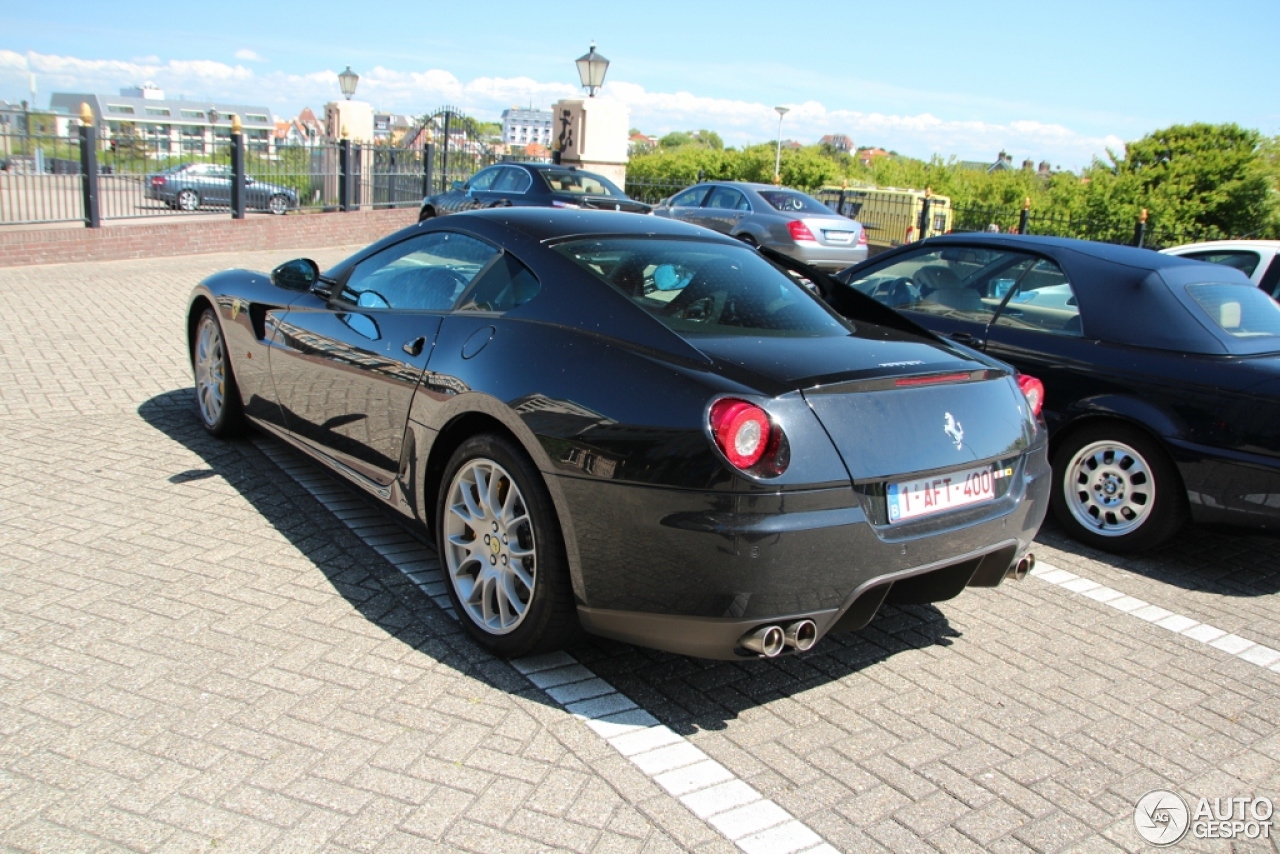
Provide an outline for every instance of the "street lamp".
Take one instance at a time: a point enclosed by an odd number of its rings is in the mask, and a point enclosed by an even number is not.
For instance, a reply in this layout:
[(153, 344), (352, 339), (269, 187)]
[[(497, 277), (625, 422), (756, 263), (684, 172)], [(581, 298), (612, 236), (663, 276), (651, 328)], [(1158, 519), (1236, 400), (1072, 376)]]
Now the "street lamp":
[(576, 63), (582, 86), (588, 89), (590, 97), (594, 97), (595, 93), (602, 85), (610, 62), (604, 57), (596, 52), (596, 46), (593, 40), (590, 45), (589, 53), (577, 59)]
[(216, 124), (220, 116), (217, 110), (211, 106), (207, 112), (210, 123), (210, 139), (206, 153), (212, 154), (216, 152), (217, 135), (216, 132)]
[(359, 80), (359, 75), (352, 71), (349, 64), (344, 71), (338, 75), (341, 90), (347, 100), (350, 100), (354, 94)]
[(790, 108), (783, 106), (777, 106), (773, 109), (778, 113), (779, 117), (775, 166), (775, 183), (780, 184), (780, 164), (781, 142), (781, 130), (783, 118)]

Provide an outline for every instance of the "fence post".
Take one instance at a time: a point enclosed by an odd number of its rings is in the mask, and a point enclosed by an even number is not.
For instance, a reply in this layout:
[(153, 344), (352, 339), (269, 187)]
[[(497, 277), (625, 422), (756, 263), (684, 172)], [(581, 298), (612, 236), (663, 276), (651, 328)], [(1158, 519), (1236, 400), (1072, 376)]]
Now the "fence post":
[(930, 215), (930, 210), (932, 203), (932, 193), (930, 187), (926, 187), (917, 224), (917, 239), (922, 240), (926, 238)]
[(1135, 227), (1134, 241), (1133, 245), (1139, 248), (1143, 248), (1148, 217), (1148, 209), (1142, 209), (1137, 223)]
[(423, 147), (424, 170), (423, 177), (423, 194), (424, 198), (433, 194), (433, 173), (435, 150), (435, 146), (434, 142), (426, 141)]
[(79, 129), (81, 177), (84, 221), (86, 228), (99, 228), (101, 224), (100, 219), (100, 204), (99, 181), (96, 146), (97, 140), (95, 118), (88, 104), (82, 102), (81, 113), (81, 125)]
[(1031, 203), (1030, 197), (1024, 197), (1024, 204), (1020, 216), (1018, 231), (1019, 234), (1027, 234), (1029, 225), (1029, 214)]
[(351, 210), (351, 180), (352, 176), (351, 163), (351, 141), (346, 135), (346, 128), (339, 145), (339, 211), (346, 212)]
[(232, 114), (231, 155), (231, 207), (233, 219), (245, 219), (245, 186), (246, 185), (244, 136), (240, 119), (238, 114)]
[(848, 185), (848, 179), (843, 179), (840, 191), (838, 198), (836, 212), (841, 215), (845, 215), (846, 199), (846, 193)]
[(451, 128), (452, 108), (444, 113), (444, 138), (443, 143), (442, 162), (441, 191), (443, 192), (449, 189), (447, 185), (449, 181), (449, 169), (448, 165), (449, 157), (449, 149)]

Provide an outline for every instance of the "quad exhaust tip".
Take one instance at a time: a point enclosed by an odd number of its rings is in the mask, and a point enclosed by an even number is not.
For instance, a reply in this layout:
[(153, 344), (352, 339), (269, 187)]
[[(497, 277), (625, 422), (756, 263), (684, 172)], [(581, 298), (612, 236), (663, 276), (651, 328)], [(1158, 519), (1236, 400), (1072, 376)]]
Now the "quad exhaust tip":
[(817, 628), (813, 620), (805, 619), (791, 623), (784, 631), (784, 641), (786, 645), (802, 652), (811, 649), (817, 641)]
[(775, 625), (762, 626), (747, 633), (739, 641), (740, 647), (768, 658), (777, 657), (786, 647), (801, 652), (811, 649), (817, 641), (817, 627), (813, 620), (803, 619), (788, 624), (785, 628)]
[(1034, 554), (1029, 553), (1018, 561), (1009, 573), (1015, 581), (1022, 581), (1035, 567), (1036, 561)]
[(783, 630), (775, 624), (758, 628), (744, 635), (739, 642), (740, 646), (748, 650), (769, 658), (777, 657), (783, 650), (785, 641)]

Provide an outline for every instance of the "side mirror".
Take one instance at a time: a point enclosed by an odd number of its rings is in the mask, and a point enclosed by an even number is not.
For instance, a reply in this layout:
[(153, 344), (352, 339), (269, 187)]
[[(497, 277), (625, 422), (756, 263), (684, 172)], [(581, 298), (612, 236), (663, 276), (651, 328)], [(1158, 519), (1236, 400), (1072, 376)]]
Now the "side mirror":
[(460, 181), (455, 181), (451, 183), (451, 189), (456, 190), (460, 190), (464, 189), (464, 182)]
[(319, 269), (317, 263), (310, 259), (303, 258), (284, 262), (273, 270), (271, 274), (271, 281), (275, 286), (284, 290), (306, 292), (310, 290), (319, 279)]
[(252, 177), (246, 176), (244, 180), (245, 186), (250, 185), (254, 183), (254, 179)]

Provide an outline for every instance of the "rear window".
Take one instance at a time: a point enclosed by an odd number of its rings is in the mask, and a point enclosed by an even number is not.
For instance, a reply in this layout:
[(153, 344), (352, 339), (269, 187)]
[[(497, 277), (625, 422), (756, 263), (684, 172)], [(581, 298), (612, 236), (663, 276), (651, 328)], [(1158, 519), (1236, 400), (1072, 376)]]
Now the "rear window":
[(831, 215), (831, 209), (809, 196), (795, 191), (781, 190), (759, 190), (759, 194), (773, 208), (780, 211)]
[(685, 336), (702, 334), (740, 336), (797, 337), (832, 337), (849, 335), (852, 328), (794, 280), (751, 249), (737, 246), (669, 239), (617, 238), (569, 241), (554, 248), (621, 293), (672, 330)]
[(1188, 285), (1185, 290), (1211, 322), (1228, 334), (1236, 338), (1247, 339), (1275, 337), (1280, 339), (1280, 306), (1258, 288), (1241, 285), (1205, 283)]

